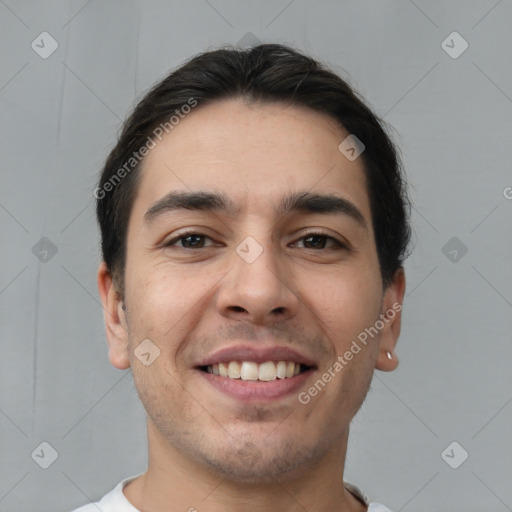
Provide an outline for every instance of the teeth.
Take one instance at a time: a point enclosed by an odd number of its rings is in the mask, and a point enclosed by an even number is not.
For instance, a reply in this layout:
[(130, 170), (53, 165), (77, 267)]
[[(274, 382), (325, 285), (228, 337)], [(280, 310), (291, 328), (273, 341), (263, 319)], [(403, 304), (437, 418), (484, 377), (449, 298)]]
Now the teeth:
[(249, 362), (243, 361), (241, 367), (240, 376), (242, 380), (258, 380), (258, 365), (253, 362)]
[(279, 379), (290, 378), (300, 374), (300, 364), (292, 362), (280, 361), (277, 362), (269, 361), (259, 364), (249, 361), (237, 362), (239, 361), (231, 361), (207, 366), (206, 371), (214, 375), (234, 379), (238, 379), (256, 381), (272, 381)]
[(271, 381), (276, 380), (277, 375), (276, 374), (276, 367), (274, 363), (270, 361), (263, 363), (259, 366), (259, 380), (264, 381)]
[(235, 361), (230, 361), (228, 367), (228, 377), (233, 379), (237, 379), (240, 378), (241, 365), (239, 362)]
[[(220, 376), (224, 377), (228, 377), (228, 367), (227, 365), (223, 363), (219, 363), (219, 372)], [(217, 365), (212, 365), (215, 366)]]
[(276, 372), (277, 378), (282, 379), (286, 377), (286, 375), (287, 363), (283, 361), (279, 361), (277, 364), (276, 368)]

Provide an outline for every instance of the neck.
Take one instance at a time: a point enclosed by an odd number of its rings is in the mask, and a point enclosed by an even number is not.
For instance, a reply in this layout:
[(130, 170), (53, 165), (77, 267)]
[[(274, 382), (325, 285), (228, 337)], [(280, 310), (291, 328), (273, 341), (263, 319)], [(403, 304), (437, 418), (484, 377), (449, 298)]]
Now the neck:
[(343, 475), (348, 435), (348, 430), (326, 457), (312, 468), (300, 469), (279, 479), (272, 479), (263, 483), (243, 483), (229, 480), (215, 473), (204, 466), (186, 458), (165, 440), (151, 422), (148, 420), (148, 470), (125, 487), (124, 494), (133, 505), (142, 511), (161, 512), (169, 512), (169, 504), (177, 511), (240, 512), (245, 511), (250, 506), (251, 510), (269, 512), (294, 512), (299, 511), (318, 512), (327, 510), (338, 512), (362, 512), (368, 508), (343, 487)]

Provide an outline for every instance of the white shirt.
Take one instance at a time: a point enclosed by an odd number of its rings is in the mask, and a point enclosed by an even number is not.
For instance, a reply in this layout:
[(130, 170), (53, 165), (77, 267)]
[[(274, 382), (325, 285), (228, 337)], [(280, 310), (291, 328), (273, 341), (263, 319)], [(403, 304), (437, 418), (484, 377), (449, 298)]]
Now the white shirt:
[[(140, 474), (122, 480), (115, 488), (103, 497), (100, 501), (86, 505), (74, 510), (73, 512), (140, 512), (127, 499), (123, 492), (123, 488), (131, 481), (140, 476)], [(392, 512), (388, 508), (381, 504), (373, 502), (369, 502), (368, 498), (361, 492), (359, 488), (352, 484), (345, 482), (345, 487), (353, 494), (363, 501), (368, 507), (368, 512)]]

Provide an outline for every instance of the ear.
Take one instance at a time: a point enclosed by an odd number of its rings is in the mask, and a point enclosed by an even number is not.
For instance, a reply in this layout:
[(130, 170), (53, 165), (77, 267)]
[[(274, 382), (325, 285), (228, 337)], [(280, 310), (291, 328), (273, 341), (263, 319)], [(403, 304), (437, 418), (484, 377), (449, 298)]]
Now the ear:
[(406, 283), (404, 269), (400, 268), (394, 275), (392, 283), (385, 289), (382, 304), (381, 318), (384, 323), (384, 326), (380, 334), (379, 347), (379, 351), (376, 363), (376, 368), (383, 371), (393, 371), (398, 365), (398, 360), (395, 349), (400, 333), (401, 327), (401, 316), (402, 306)]
[(103, 306), (106, 329), (106, 335), (109, 348), (109, 359), (112, 365), (119, 369), (126, 369), (130, 367), (128, 347), (128, 332), (125, 312), (123, 309), (123, 301), (121, 296), (117, 291), (110, 272), (107, 268), (106, 263), (102, 262), (99, 267), (98, 272), (98, 288)]

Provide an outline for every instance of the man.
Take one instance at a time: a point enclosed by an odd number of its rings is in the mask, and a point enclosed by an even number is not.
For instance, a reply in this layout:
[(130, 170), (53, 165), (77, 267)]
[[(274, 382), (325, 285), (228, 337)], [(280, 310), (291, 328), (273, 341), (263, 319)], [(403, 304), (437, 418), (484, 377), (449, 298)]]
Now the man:
[(358, 488), (342, 480), (350, 423), (364, 400), (375, 368), (389, 372), (398, 366), (395, 347), (399, 334), (405, 283), (403, 263), (409, 239), (406, 192), (398, 155), (379, 120), (345, 82), (324, 66), (286, 46), (270, 44), (247, 50), (226, 48), (198, 55), (156, 85), (137, 105), (105, 165), (95, 193), (104, 260), (98, 271), (98, 286), (104, 308), (110, 362), (118, 369), (131, 368), (138, 393), (146, 410), (149, 454), (147, 472), (124, 480), (100, 501), (78, 510), (110, 512), (237, 511), (242, 510), (330, 512), (389, 511), (385, 506), (369, 502)]

